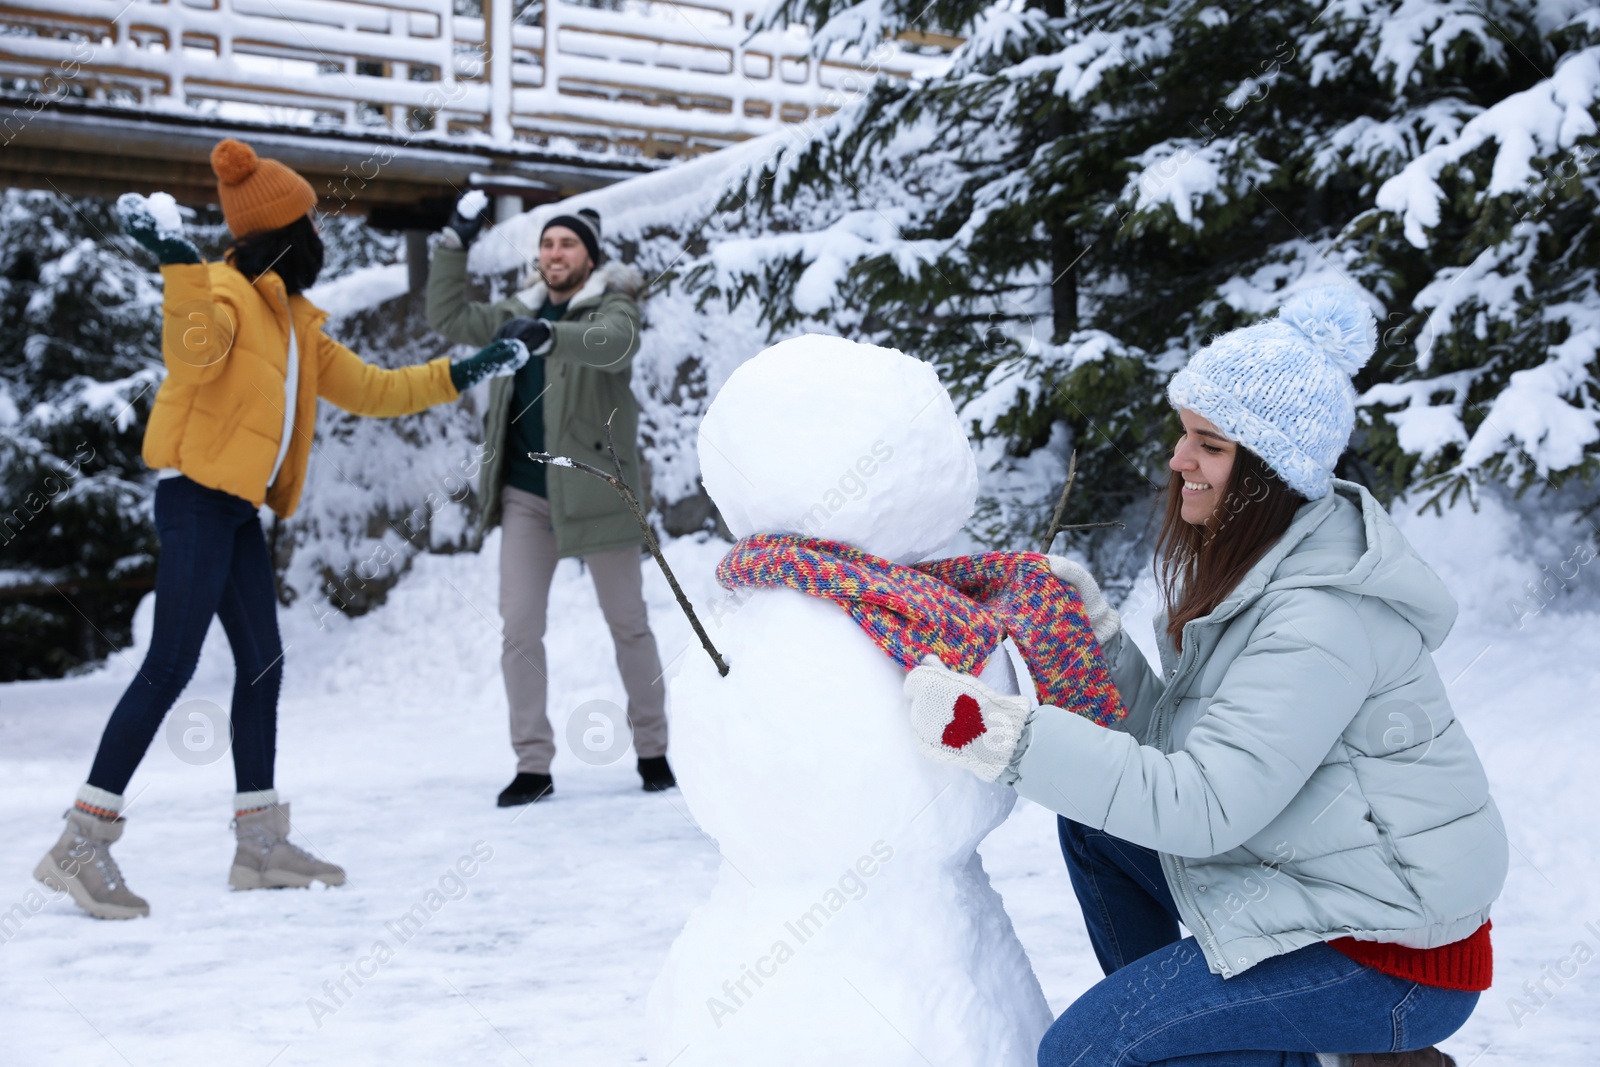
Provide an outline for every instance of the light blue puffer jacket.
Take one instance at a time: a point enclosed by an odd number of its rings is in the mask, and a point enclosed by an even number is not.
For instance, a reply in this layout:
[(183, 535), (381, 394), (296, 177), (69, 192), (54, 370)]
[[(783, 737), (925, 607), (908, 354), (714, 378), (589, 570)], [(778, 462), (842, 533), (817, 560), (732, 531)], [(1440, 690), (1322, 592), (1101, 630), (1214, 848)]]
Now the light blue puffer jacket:
[(1507, 876), (1508, 841), (1477, 754), (1453, 712), (1432, 657), (1455, 621), (1456, 603), (1369, 493), (1354, 483), (1336, 481), (1330, 495), (1302, 506), (1284, 536), (1211, 614), (1185, 626), (1181, 656), (1165, 637), (1165, 615), (1155, 619), (1163, 671), (1159, 677), (1124, 632), (1111, 638), (1105, 653), (1130, 716), (1114, 731), (1049, 706), (1036, 709), (1011, 773), (1018, 793), (1072, 819), (1158, 851), (1184, 923), (1195, 935), (1213, 972), (1229, 978), (1272, 956), (1342, 935), (1429, 949), (1467, 937), (1486, 920)]

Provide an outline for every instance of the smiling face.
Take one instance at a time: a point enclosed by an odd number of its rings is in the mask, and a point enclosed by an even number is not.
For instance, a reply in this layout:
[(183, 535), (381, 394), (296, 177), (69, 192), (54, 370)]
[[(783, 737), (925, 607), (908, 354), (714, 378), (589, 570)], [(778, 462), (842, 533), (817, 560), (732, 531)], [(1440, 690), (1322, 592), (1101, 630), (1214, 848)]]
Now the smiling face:
[(573, 292), (581, 287), (593, 269), (593, 264), (582, 241), (574, 231), (564, 226), (552, 226), (545, 231), (541, 239), (539, 258), (539, 271), (552, 294)]
[(1179, 416), (1185, 430), (1175, 446), (1168, 466), (1183, 478), (1181, 517), (1185, 522), (1195, 525), (1203, 524), (1213, 515), (1221, 504), (1237, 456), (1238, 446), (1208, 420), (1187, 409), (1180, 409)]

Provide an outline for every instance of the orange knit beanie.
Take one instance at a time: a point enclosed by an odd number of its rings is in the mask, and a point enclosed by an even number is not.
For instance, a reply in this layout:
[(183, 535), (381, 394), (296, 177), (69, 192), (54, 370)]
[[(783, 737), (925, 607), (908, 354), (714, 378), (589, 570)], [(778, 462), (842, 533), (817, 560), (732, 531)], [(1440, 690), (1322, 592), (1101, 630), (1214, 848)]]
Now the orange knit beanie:
[(229, 137), (219, 142), (211, 152), (211, 165), (219, 180), (218, 189), (225, 220), (231, 233), (236, 237), (283, 227), (308, 213), (316, 205), (317, 197), (309, 183), (291, 168), (275, 160), (259, 158), (250, 146)]

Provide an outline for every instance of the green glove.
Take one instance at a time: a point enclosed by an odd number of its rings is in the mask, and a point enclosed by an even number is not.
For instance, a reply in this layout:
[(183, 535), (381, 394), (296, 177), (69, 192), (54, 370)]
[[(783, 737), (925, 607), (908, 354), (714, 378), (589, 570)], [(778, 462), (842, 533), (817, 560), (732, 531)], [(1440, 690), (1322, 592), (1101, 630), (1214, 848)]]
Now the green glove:
[(528, 348), (520, 341), (512, 339), (501, 339), (490, 343), (472, 356), (450, 365), (450, 377), (458, 393), (463, 393), (486, 377), (511, 375), (527, 363), (529, 356)]
[(160, 265), (179, 264), (198, 264), (202, 262), (199, 250), (178, 231), (162, 228), (145, 197), (136, 193), (126, 193), (117, 200), (115, 211), (123, 231), (156, 256)]

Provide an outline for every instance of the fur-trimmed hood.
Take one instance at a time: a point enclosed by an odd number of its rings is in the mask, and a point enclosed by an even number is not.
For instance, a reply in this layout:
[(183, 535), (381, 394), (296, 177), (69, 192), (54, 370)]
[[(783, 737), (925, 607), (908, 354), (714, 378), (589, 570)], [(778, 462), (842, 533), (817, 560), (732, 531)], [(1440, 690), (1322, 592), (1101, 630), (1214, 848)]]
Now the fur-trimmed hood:
[[(597, 303), (608, 293), (615, 292), (637, 300), (645, 281), (643, 273), (630, 265), (608, 260), (592, 272), (587, 282), (571, 299), (569, 308), (578, 308)], [(545, 304), (548, 291), (534, 264), (523, 274), (522, 281), (525, 288), (514, 294), (514, 298), (535, 312)]]

